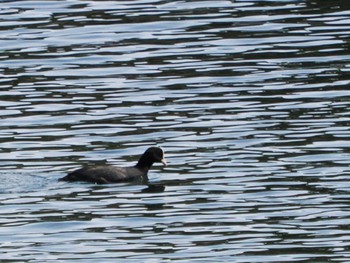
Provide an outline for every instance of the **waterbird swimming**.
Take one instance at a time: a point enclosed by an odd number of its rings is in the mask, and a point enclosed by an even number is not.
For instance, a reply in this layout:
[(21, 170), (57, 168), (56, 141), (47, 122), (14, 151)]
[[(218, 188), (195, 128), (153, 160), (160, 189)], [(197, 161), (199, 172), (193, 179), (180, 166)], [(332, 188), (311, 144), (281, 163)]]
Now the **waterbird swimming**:
[(164, 153), (162, 149), (158, 147), (149, 147), (143, 154), (135, 166), (127, 167), (122, 167), (107, 165), (93, 166), (89, 166), (78, 169), (73, 171), (69, 173), (64, 177), (59, 180), (62, 181), (85, 181), (100, 184), (115, 183), (120, 182), (131, 181), (136, 180), (140, 178), (147, 177), (148, 172), (152, 166), (154, 162), (159, 162), (167, 165), (166, 161), (164, 157)]

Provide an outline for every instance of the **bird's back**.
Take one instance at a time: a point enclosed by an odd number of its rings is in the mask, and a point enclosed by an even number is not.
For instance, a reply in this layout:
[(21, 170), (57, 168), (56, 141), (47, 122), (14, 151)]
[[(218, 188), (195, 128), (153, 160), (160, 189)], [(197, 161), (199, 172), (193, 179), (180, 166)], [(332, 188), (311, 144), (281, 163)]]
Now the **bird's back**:
[(70, 173), (66, 176), (60, 180), (67, 181), (83, 181), (92, 182), (100, 184), (109, 183), (128, 181), (135, 180), (142, 177), (147, 176), (147, 171), (142, 170), (135, 167), (120, 167), (112, 166), (104, 165), (106, 166), (85, 167), (81, 168)]

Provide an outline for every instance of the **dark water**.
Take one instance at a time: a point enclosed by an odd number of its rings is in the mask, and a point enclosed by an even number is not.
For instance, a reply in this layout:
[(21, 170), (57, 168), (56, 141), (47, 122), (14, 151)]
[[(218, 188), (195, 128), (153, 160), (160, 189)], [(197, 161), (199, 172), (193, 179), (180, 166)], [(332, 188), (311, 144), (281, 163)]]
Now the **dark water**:
[[(350, 229), (349, 106), (350, 102), (349, 75), (350, 4), (345, 1), (215, 1), (87, 1), (69, 0), (39, 1), (1, 1), (0, 6), (0, 169), (0, 253), (2, 262), (159, 262), (350, 262)], [(138, 155), (151, 145), (159, 145), (166, 151), (169, 167), (154, 166), (150, 174), (150, 185), (136, 184), (118, 184), (102, 186), (82, 183), (64, 183), (56, 181), (70, 170), (87, 163), (108, 163), (121, 165), (137, 162)]]

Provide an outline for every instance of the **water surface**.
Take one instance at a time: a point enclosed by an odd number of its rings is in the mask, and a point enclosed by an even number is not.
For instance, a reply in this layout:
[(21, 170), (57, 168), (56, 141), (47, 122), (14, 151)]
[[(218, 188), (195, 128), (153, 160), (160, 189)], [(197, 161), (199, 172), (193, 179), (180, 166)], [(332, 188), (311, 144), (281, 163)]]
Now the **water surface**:
[[(0, 5), (0, 103), (1, 107), (0, 138), (0, 216), (0, 251), (3, 262), (116, 262), (170, 262), (344, 262), (350, 260), (349, 249), (349, 141), (349, 33), (350, 13), (348, 4), (314, 0), (294, 1), (154, 1), (114, 1), (40, 0), (36, 1), (3, 1)], [(149, 175), (150, 185), (128, 183), (108, 185), (57, 182), (69, 171), (87, 163), (125, 165), (133, 164), (147, 147), (158, 145), (165, 150), (169, 165), (165, 167), (155, 165)]]

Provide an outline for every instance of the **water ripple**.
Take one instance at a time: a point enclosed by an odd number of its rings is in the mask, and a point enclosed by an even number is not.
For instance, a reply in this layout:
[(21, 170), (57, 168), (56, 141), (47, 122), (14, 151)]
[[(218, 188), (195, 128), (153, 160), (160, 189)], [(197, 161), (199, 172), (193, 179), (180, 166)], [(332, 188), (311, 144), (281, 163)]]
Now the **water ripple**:
[[(315, 1), (162, 1), (150, 0), (128, 1), (5, 1), (0, 8), (1, 52), (0, 87), (1, 119), (0, 144), (1, 172), (0, 203), (2, 207), (0, 247), (2, 260), (30, 262), (34, 261), (115, 262), (115, 258), (130, 262), (266, 262), (345, 262), (349, 260), (347, 223), (349, 218), (348, 148), (349, 96), (347, 74), (349, 70), (348, 39), (349, 12), (346, 4)], [(165, 151), (169, 163), (168, 167), (153, 166), (149, 184), (122, 184), (101, 186), (84, 183), (68, 184), (56, 180), (72, 169), (88, 163), (123, 165), (136, 162), (139, 154), (151, 145), (160, 145)]]

